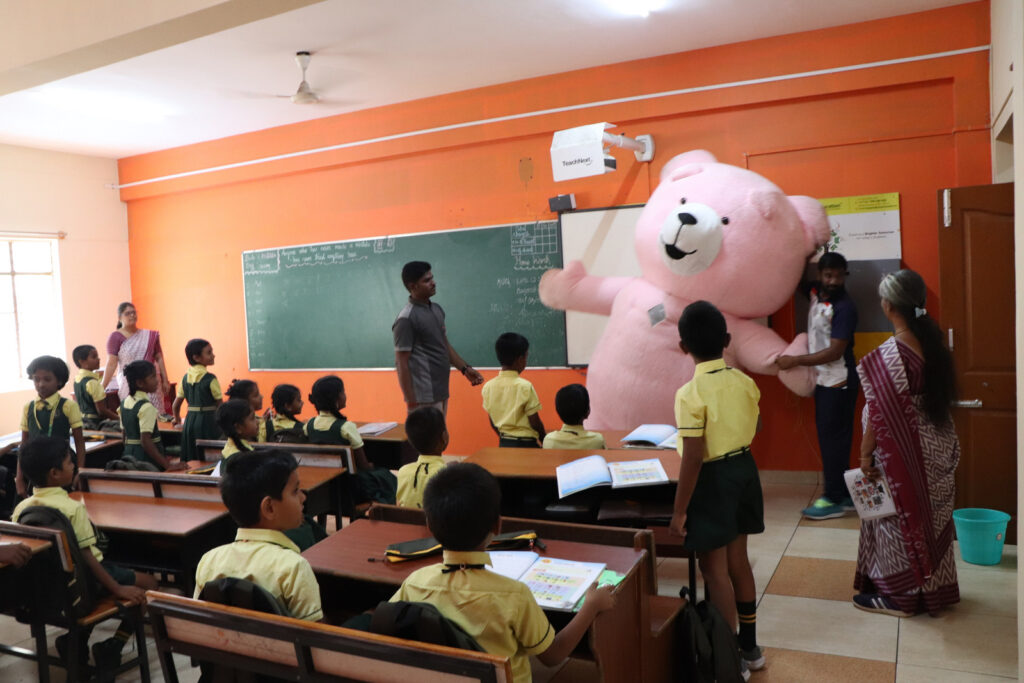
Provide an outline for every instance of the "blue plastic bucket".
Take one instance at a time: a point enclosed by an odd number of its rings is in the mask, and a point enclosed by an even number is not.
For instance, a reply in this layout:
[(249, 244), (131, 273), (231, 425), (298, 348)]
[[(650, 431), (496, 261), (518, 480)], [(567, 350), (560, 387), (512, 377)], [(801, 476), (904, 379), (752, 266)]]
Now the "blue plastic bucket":
[(1001, 559), (1007, 525), (1011, 518), (1009, 514), (1001, 511), (979, 508), (966, 508), (953, 511), (953, 517), (962, 558), (965, 562), (981, 565), (994, 565), (999, 563)]

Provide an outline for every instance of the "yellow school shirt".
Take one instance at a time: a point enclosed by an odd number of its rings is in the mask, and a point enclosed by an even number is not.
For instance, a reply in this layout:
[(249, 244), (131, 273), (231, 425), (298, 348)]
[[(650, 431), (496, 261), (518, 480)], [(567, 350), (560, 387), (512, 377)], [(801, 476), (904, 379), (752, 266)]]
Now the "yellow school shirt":
[(86, 392), (96, 405), (106, 400), (106, 393), (102, 386), (101, 378), (98, 374), (90, 370), (84, 369), (80, 369), (74, 381), (76, 385), (86, 377), (90, 378), (85, 387)]
[(148, 393), (141, 391), (137, 391), (136, 393), (126, 398), (124, 402), (125, 408), (130, 410), (140, 401), (147, 401), (139, 408), (138, 415), (140, 434), (152, 434), (155, 430), (158, 417), (157, 409), (148, 399)]
[(569, 425), (563, 424), (560, 431), (550, 432), (544, 437), (543, 448), (548, 449), (606, 449), (604, 438), (602, 434), (585, 430), (582, 425)]
[(194, 598), (198, 597), (207, 582), (226, 577), (245, 579), (265, 589), (281, 602), (295, 618), (319, 622), (323, 617), (318, 583), (309, 562), (301, 556), (299, 548), (280, 531), (254, 528), (239, 528), (233, 543), (220, 546), (205, 553), (197, 566)]
[(70, 498), (65, 490), (61, 487), (38, 487), (33, 490), (33, 495), (17, 505), (11, 518), (16, 523), (27, 507), (39, 505), (53, 508), (59, 511), (69, 519), (77, 540), (79, 548), (83, 549), (88, 548), (100, 563), (103, 559), (103, 553), (98, 549), (96, 532), (83, 503)]
[[(364, 446), (363, 440), (355, 423), (351, 421), (345, 421), (341, 428), (342, 435), (348, 440), (349, 444), (353, 449), (360, 448)], [(337, 419), (334, 415), (326, 411), (320, 411), (317, 416), (313, 419), (312, 428), (321, 431), (327, 431)]]
[(502, 436), (530, 438), (536, 438), (540, 435), (529, 425), (528, 417), (540, 412), (541, 404), (531, 382), (520, 377), (518, 372), (511, 370), (501, 370), (496, 378), (487, 382), (482, 389), (483, 405), (491, 420)]
[(442, 563), (421, 568), (407, 577), (391, 601), (427, 602), (435, 606), (442, 615), (458, 623), (487, 653), (510, 657), (514, 683), (531, 682), (531, 675), (528, 655), (540, 654), (549, 648), (555, 636), (555, 631), (525, 584), (484, 569), (466, 569), (442, 573), (445, 564), (487, 564), (491, 561), (487, 552), (460, 552), (444, 550)]
[(397, 490), (396, 501), (399, 506), (422, 508), (423, 494), (428, 480), (436, 474), (445, 464), (441, 455), (419, 455), (416, 461), (402, 466), (397, 472)]
[(263, 443), (267, 442), (267, 427), (266, 420), (261, 418), (257, 419), (258, 424), (258, 428), (257, 443)]
[(286, 416), (275, 414), (272, 419), (272, 424), (275, 431), (292, 429), (297, 425), (301, 425), (303, 424)]
[[(28, 431), (29, 427), (29, 410), (34, 407), (35, 410), (43, 410), (48, 409), (52, 411), (57, 404), (61, 397), (59, 393), (55, 393), (45, 399), (38, 398), (26, 404), (23, 409), (20, 427), (22, 431)], [(81, 411), (76, 401), (68, 399), (63, 405), (62, 410), (63, 414), (67, 417), (71, 429), (80, 428), (84, 425)], [(46, 429), (47, 425), (40, 423), (40, 427)]]
[(683, 438), (705, 436), (704, 462), (715, 460), (728, 453), (749, 446), (755, 435), (759, 412), (758, 404), (760, 393), (754, 381), (740, 370), (726, 366), (723, 358), (697, 364), (692, 379), (677, 391), (675, 399), (675, 417), (679, 429), (678, 452), (683, 453)]
[[(185, 381), (191, 384), (197, 383), (208, 371), (205, 365), (196, 364), (189, 367), (185, 376)], [(215, 376), (211, 381), (210, 386), (211, 395), (216, 400), (222, 399), (223, 394), (218, 380)], [(185, 398), (183, 386), (179, 385), (176, 391), (177, 398)]]
[(248, 441), (241, 439), (242, 444), (245, 448), (241, 449), (235, 444), (234, 440), (228, 439), (222, 450), (222, 458), (227, 459), (233, 455), (244, 450), (250, 451), (254, 449)]

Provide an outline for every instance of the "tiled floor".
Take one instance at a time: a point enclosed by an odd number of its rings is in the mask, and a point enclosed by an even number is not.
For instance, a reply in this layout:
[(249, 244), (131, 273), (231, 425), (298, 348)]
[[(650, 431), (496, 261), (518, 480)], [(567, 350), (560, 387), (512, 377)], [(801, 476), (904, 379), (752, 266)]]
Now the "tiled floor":
[[(936, 618), (925, 615), (902, 619), (856, 611), (850, 602), (858, 538), (858, 524), (856, 516), (816, 523), (801, 520), (799, 510), (814, 498), (818, 487), (813, 476), (765, 472), (764, 479), (766, 532), (750, 539), (749, 550), (759, 594), (758, 639), (769, 659), (766, 668), (752, 675), (751, 683), (799, 683), (806, 681), (833, 683), (994, 683), (1017, 679), (1016, 625), (1016, 548), (1007, 545), (1002, 563), (992, 568), (966, 564), (957, 559), (962, 603)], [(686, 560), (669, 559), (659, 561), (659, 593), (675, 596), (687, 578)], [(37, 680), (34, 663), (5, 655), (0, 658), (1, 683), (27, 683)], [(31, 646), (27, 627), (0, 616), (0, 642)], [(183, 658), (176, 658), (180, 682), (194, 683), (200, 673)], [(150, 640), (150, 665), (154, 681), (164, 680)], [(137, 670), (118, 678), (119, 683), (139, 681)], [(56, 683), (64, 682), (63, 670), (52, 668), (51, 679)], [(108, 636), (113, 626), (105, 626), (92, 641)], [(51, 641), (60, 631), (51, 628)]]
[[(868, 613), (855, 609), (850, 602), (860, 528), (856, 516), (818, 522), (802, 520), (798, 511), (816, 497), (819, 488), (812, 477), (764, 472), (766, 532), (749, 540), (749, 552), (759, 593), (758, 638), (769, 660), (764, 670), (752, 674), (751, 683), (851, 682), (866, 683), (939, 683), (952, 682), (977, 683), (1017, 680), (1016, 546), (1006, 546), (1002, 563), (991, 568), (963, 563), (957, 553), (961, 603), (935, 618), (925, 615), (902, 619)], [(673, 596), (686, 580), (686, 560), (663, 559), (659, 563), (659, 593)]]

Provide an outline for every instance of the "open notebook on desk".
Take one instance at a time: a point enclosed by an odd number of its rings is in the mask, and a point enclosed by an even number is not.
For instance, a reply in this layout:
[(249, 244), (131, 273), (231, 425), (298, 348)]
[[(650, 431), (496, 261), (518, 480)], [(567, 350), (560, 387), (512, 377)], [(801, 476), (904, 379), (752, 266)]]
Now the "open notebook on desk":
[(628, 448), (646, 448), (675, 449), (677, 445), (677, 438), (678, 430), (675, 426), (664, 424), (643, 424), (622, 438), (623, 445)]
[(600, 486), (609, 486), (614, 489), (662, 484), (670, 481), (659, 459), (652, 459), (629, 461), (607, 462), (601, 455), (591, 455), (556, 467), (556, 478), (559, 498), (563, 498), (577, 492)]
[(542, 608), (564, 611), (573, 611), (589, 587), (598, 580), (605, 568), (605, 563), (581, 562), (540, 556), (532, 551), (488, 551), (492, 562), (490, 568), (496, 573), (520, 581), (529, 587), (537, 602)]

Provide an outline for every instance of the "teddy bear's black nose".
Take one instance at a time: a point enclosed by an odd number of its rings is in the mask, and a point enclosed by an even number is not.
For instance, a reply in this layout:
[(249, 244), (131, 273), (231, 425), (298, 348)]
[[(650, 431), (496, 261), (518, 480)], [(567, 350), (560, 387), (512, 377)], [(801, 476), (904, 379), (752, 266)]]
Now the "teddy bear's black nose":
[(680, 212), (678, 216), (681, 226), (693, 225), (697, 225), (697, 220), (692, 214), (685, 212)]

